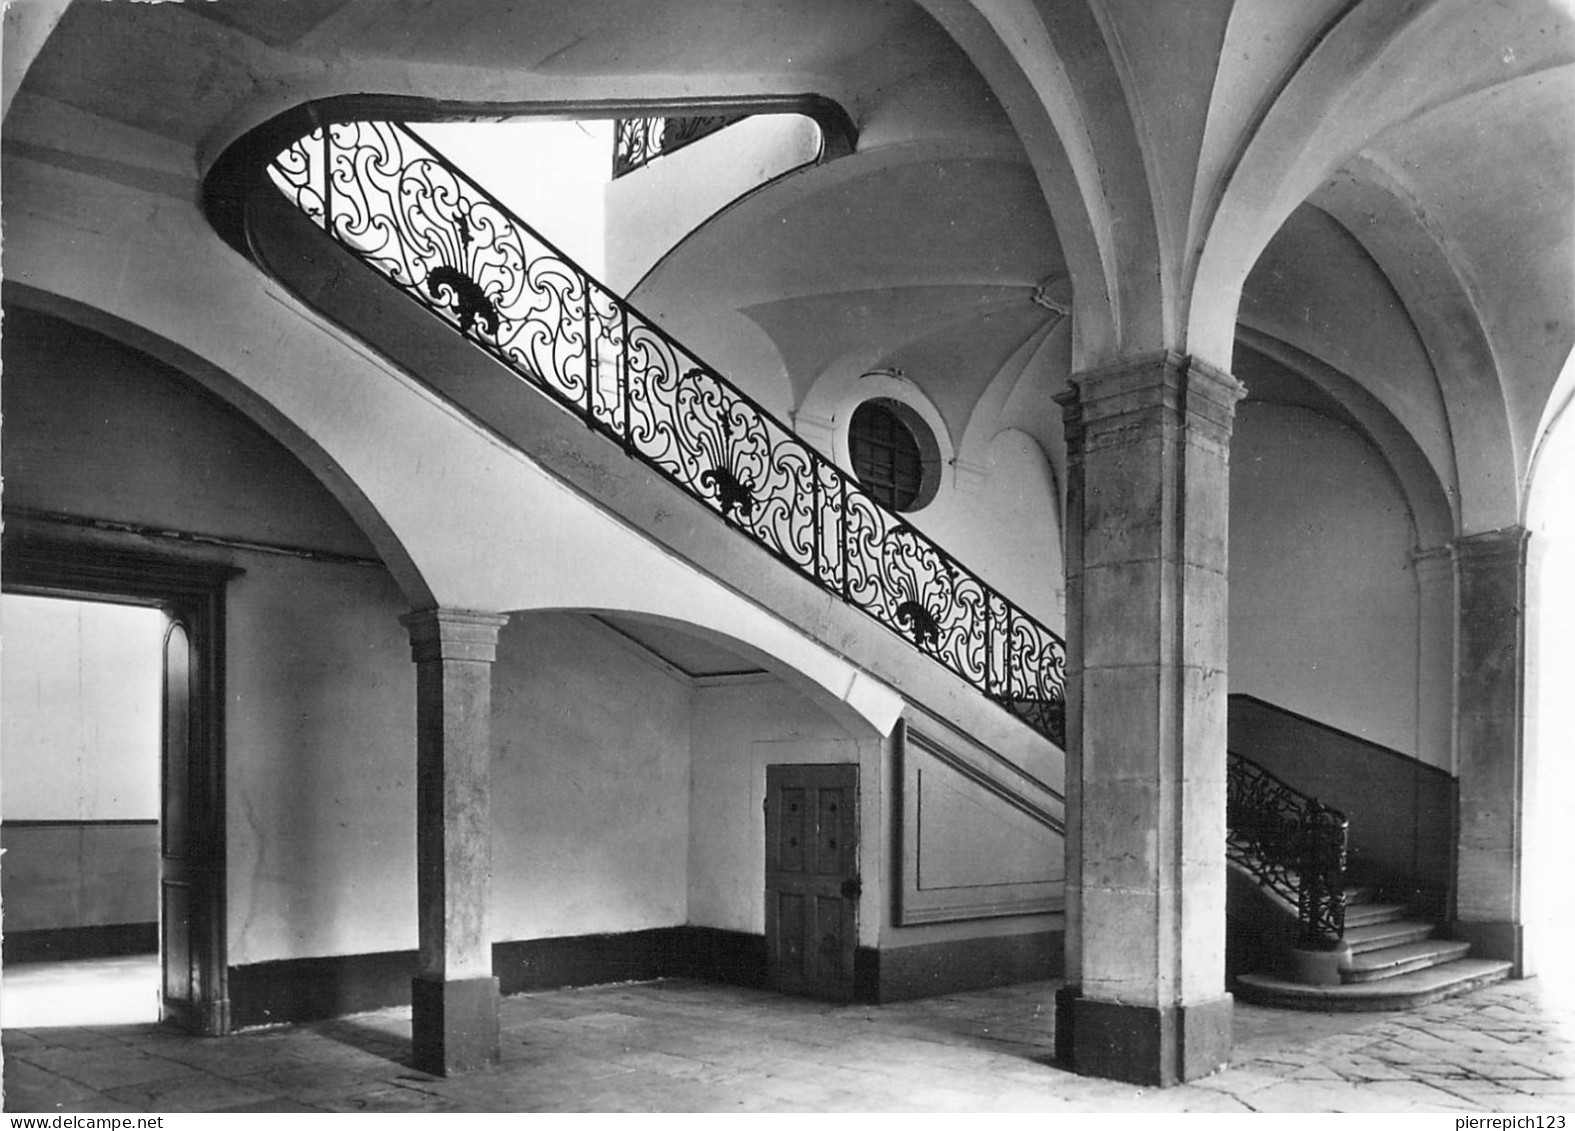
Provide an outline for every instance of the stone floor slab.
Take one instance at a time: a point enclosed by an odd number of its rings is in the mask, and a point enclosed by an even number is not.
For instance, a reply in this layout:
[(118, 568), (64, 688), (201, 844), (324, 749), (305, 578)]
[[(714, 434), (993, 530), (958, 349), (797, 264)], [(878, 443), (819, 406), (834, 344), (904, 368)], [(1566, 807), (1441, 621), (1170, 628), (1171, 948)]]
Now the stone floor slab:
[(1308, 1016), (1238, 1005), (1233, 1064), (1204, 1081), (1158, 1091), (1075, 1075), (1052, 1062), (1054, 982), (881, 1007), (832, 1005), (706, 983), (671, 981), (522, 995), (501, 1002), (502, 1065), (448, 1080), (411, 1069), (409, 1010), (383, 1010), (328, 1022), (250, 1032), (204, 1041), (148, 1027), (5, 1031), (6, 1110), (24, 1111), (751, 1111), (1024, 1112), (1455, 1111), (1568, 1105), (1575, 1096), (1575, 1011), (1543, 999), (1534, 983), (1507, 983), (1403, 1015)]

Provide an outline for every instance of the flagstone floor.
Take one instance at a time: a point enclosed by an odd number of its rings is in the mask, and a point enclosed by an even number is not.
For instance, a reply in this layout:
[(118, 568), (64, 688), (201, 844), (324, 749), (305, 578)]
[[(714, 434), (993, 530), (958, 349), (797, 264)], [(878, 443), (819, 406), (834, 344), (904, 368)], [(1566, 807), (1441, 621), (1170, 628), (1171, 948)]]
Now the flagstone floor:
[(497, 1067), (446, 1080), (410, 1068), (410, 1010), (389, 1009), (326, 1022), (244, 1032), (222, 1039), (192, 1039), (149, 1024), (10, 1028), (3, 1033), (6, 1112), (343, 1111), (1013, 1111), (1040, 1112), (1154, 1111), (1575, 1112), (1575, 1004), (1539, 980), (1505, 983), (1407, 1013), (1354, 1015), (1294, 1013), (1237, 1005), (1235, 1056), (1227, 1070), (1167, 1091), (1144, 1089), (1075, 1075), (1052, 1063), (1053, 983), (1040, 983), (884, 1006), (836, 1006), (721, 985), (672, 980), (518, 995), (502, 1001), (502, 1061)]

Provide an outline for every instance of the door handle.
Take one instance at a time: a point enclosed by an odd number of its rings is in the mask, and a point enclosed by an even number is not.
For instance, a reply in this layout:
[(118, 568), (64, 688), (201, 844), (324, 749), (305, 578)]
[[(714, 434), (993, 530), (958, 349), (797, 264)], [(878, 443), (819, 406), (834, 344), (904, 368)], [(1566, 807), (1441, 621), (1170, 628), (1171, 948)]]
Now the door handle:
[(862, 885), (859, 877), (855, 876), (846, 879), (842, 882), (840, 892), (842, 898), (849, 899), (858, 898), (862, 892)]

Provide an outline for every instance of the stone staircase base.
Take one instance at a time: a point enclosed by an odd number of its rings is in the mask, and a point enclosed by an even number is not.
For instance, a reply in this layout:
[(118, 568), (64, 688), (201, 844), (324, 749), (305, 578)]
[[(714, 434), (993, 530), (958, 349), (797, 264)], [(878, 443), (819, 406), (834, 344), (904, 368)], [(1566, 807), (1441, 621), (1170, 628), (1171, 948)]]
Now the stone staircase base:
[(1232, 988), (1238, 1000), (1266, 1006), (1330, 1012), (1395, 1010), (1412, 1008), (1467, 992), (1509, 977), (1511, 962), (1468, 958), (1469, 943), (1434, 938), (1436, 924), (1406, 918), (1405, 905), (1377, 903), (1367, 891), (1349, 890), (1344, 949), (1327, 964), (1337, 966), (1337, 979), (1329, 977), (1326, 984), (1312, 984), (1280, 974), (1242, 974)]

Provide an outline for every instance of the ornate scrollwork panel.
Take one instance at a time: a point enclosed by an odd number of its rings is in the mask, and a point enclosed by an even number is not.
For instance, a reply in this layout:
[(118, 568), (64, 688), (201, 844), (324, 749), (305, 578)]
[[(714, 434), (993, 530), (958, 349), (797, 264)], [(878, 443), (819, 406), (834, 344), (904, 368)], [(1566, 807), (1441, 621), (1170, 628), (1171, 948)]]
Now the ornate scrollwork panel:
[(1315, 949), (1334, 947), (1344, 935), (1344, 877), (1349, 822), (1344, 815), (1291, 786), (1250, 760), (1231, 752), (1229, 756), (1227, 783), (1227, 855), (1298, 909), (1299, 945)]
[(268, 171), (275, 185), (342, 245), (461, 334), (666, 477), (797, 571), (860, 608), (1057, 743), (1064, 743), (1065, 648), (1057, 637), (900, 517), (879, 505), (861, 487), (694, 355), (605, 288), (404, 127), (387, 122), (349, 122), (313, 132), (279, 154)]

